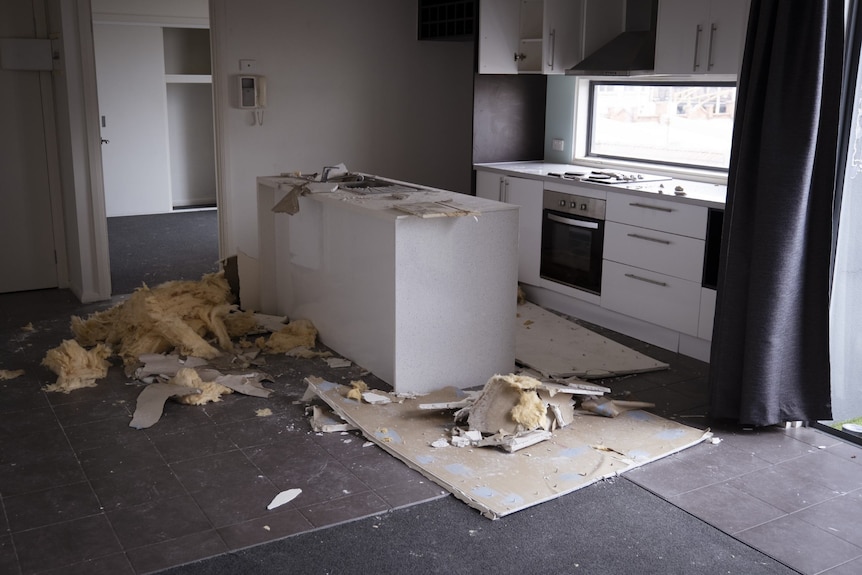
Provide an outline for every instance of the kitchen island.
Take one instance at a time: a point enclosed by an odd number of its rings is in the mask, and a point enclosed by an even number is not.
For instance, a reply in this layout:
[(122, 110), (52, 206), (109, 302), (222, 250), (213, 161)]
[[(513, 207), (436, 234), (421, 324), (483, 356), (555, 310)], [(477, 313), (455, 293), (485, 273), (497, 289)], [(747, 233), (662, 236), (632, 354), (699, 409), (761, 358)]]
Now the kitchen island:
[[(448, 191), (388, 180), (392, 188), (341, 189), (298, 195), (298, 211), (292, 215), (272, 211), (295, 187), (298, 180), (286, 175), (257, 178), (259, 234), (260, 298), (262, 311), (311, 320), (318, 330), (321, 342), (391, 385), (397, 393), (424, 393), (450, 386), (464, 388), (483, 385), (491, 376), (514, 370), (518, 227), (518, 206)], [(435, 217), (438, 212), (456, 211), (457, 215)]]

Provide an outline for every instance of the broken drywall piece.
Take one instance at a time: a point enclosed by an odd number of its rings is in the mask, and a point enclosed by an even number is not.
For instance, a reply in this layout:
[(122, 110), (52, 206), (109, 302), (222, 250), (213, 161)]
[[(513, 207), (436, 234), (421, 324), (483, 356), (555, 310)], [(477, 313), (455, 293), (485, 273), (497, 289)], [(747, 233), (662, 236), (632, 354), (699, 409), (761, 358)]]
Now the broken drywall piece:
[(222, 375), (214, 379), (215, 383), (222, 385), (232, 390), (240, 393), (246, 395), (264, 398), (268, 398), (272, 391), (262, 386), (261, 381), (265, 379), (272, 379), (267, 376), (257, 373), (249, 374), (234, 374)]
[(547, 390), (553, 395), (557, 393), (563, 393), (577, 395), (600, 396), (612, 392), (609, 388), (583, 382), (570, 382), (562, 383), (542, 381), (542, 388)]
[(138, 429), (149, 428), (161, 418), (166, 400), (171, 397), (177, 397), (200, 393), (200, 389), (193, 388), (167, 383), (155, 383), (145, 387), (137, 397), (136, 408), (129, 426)]
[(327, 365), (331, 368), (342, 368), (349, 367), (353, 364), (351, 361), (344, 358), (334, 357), (330, 357), (325, 359)]
[(553, 436), (552, 432), (545, 430), (538, 430), (524, 431), (515, 435), (497, 434), (484, 439), (477, 444), (482, 447), (489, 446), (499, 447), (511, 453), (536, 444), (549, 439)]
[(275, 213), (284, 213), (289, 215), (293, 215), (299, 212), (299, 197), (307, 191), (307, 182), (302, 182), (298, 183), (292, 182), (278, 183), (278, 188), (282, 190), (284, 186), (290, 186), (290, 188), (284, 197), (272, 207), (271, 211)]
[(656, 404), (648, 402), (633, 401), (615, 400), (602, 397), (598, 398), (591, 398), (583, 401), (581, 405), (582, 409), (600, 415), (607, 417), (616, 417), (625, 411), (654, 408)]
[(391, 403), (391, 398), (385, 395), (371, 391), (366, 391), (361, 394), (362, 399), (367, 403), (375, 405), (381, 405)]
[(107, 359), (111, 354), (110, 349), (102, 343), (89, 350), (84, 349), (76, 340), (65, 340), (58, 346), (48, 351), (42, 363), (58, 376), (55, 383), (44, 387), (44, 391), (68, 393), (76, 389), (96, 386), (95, 380), (106, 377), (110, 365)]
[(287, 325), (287, 317), (283, 316), (268, 314), (254, 313), (254, 318), (258, 327), (271, 333), (274, 333), (279, 331)]
[(2, 369), (0, 372), (0, 381), (7, 380), (11, 380), (24, 375), (25, 371), (23, 369), (15, 370), (8, 370)]
[(296, 488), (283, 491), (276, 495), (267, 507), (268, 510), (271, 510), (290, 502), (300, 495), (303, 489)]
[(151, 375), (162, 375), (168, 377), (174, 376), (181, 368), (194, 368), (203, 366), (207, 364), (207, 360), (195, 357), (190, 357), (183, 359), (177, 354), (142, 354), (138, 359), (145, 365), (136, 369), (133, 376), (137, 379), (142, 379)]
[(329, 408), (315, 405), (312, 408), (311, 426), (314, 431), (320, 433), (327, 433), (351, 431), (357, 428), (351, 424), (346, 422), (338, 416)]

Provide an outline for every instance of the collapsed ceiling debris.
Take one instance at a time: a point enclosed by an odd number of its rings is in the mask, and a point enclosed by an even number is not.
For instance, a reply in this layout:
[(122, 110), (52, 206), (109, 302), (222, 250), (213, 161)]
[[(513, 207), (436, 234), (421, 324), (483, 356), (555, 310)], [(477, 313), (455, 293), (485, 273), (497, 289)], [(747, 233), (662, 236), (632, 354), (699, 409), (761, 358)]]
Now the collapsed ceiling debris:
[[(200, 281), (170, 281), (153, 288), (142, 286), (121, 303), (83, 319), (76, 316), (71, 319), (71, 328), (75, 336), (46, 353), (42, 363), (57, 375), (56, 383), (44, 387), (44, 391), (68, 393), (79, 388), (96, 386), (96, 380), (106, 378), (110, 365), (109, 358), (115, 355), (121, 359), (127, 376), (148, 385), (139, 395), (130, 427), (141, 429), (155, 424), (161, 416), (165, 402), (169, 399), (188, 405), (200, 405), (221, 400), (221, 396), (235, 392), (265, 398), (271, 393), (261, 382), (272, 381), (272, 377), (255, 369), (259, 353), (291, 355), (297, 357), (329, 357), (330, 352), (314, 350), (318, 333), (310, 321), (302, 319), (287, 322), (286, 318), (240, 311), (234, 303), (230, 287), (222, 272), (204, 275)], [(252, 343), (248, 336), (260, 336)]]

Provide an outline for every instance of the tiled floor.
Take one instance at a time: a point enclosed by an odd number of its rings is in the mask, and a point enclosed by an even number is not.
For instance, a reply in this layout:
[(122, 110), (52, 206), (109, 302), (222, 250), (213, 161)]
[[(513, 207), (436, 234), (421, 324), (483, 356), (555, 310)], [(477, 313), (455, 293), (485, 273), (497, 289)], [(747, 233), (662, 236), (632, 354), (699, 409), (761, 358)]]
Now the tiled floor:
[[(195, 408), (168, 403), (163, 419), (145, 431), (127, 427), (140, 387), (129, 383), (117, 366), (100, 386), (63, 395), (40, 390), (54, 376), (38, 365), (45, 351), (68, 335), (68, 316), (93, 312), (98, 306), (80, 306), (66, 293), (53, 291), (0, 296), (0, 369), (26, 369), (26, 375), (0, 384), (0, 574), (48, 573), (127, 574), (148, 572), (442, 496), (444, 491), (355, 434), (316, 434), (310, 431), (302, 400), (304, 375), (313, 374), (342, 383), (361, 376), (374, 387), (375, 379), (356, 368), (329, 369), (321, 360), (271, 359), (265, 369), (277, 377), (270, 399), (233, 395), (222, 402)], [(625, 474), (623, 480), (635, 482), (694, 515), (801, 572), (837, 575), (862, 572), (862, 450), (814, 429), (714, 430), (721, 443), (699, 445)], [(656, 413), (705, 428), (707, 365), (614, 334), (614, 338), (671, 365), (669, 370), (603, 381), (618, 395), (656, 403)], [(271, 512), (265, 506), (279, 490), (303, 488), (303, 497)], [(268, 406), (274, 415), (259, 418), (255, 411)], [(32, 321), (34, 332), (19, 329)]]

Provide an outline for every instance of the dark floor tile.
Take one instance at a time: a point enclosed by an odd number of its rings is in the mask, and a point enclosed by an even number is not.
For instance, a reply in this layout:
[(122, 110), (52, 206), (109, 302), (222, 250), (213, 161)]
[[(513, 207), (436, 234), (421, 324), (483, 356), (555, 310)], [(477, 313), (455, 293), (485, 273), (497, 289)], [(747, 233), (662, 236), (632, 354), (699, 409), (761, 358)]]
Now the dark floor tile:
[(862, 556), (822, 572), (820, 575), (857, 575), (862, 572)]
[(0, 460), (6, 465), (18, 465), (33, 462), (47, 455), (63, 455), (73, 453), (64, 433), (59, 427), (41, 429), (36, 432), (16, 437), (14, 441), (5, 440), (0, 443)]
[(391, 509), (396, 509), (448, 496), (450, 492), (429, 480), (424, 478), (415, 478), (406, 481), (402, 481), (392, 485), (384, 487), (374, 487), (373, 491), (386, 502)]
[(40, 575), (135, 575), (135, 571), (129, 561), (125, 553), (117, 553), (115, 554), (88, 560), (79, 563), (40, 573)]
[(318, 460), (333, 458), (327, 451), (317, 445), (311, 436), (307, 434), (301, 434), (278, 442), (242, 449), (246, 455), (270, 480), (279, 477), (288, 470), (293, 469), (299, 470), (303, 469), (312, 470), (316, 468)]
[(326, 450), (329, 454), (338, 459), (344, 461), (357, 457), (364, 456), (366, 448), (362, 447), (367, 441), (359, 431), (350, 431), (348, 432), (322, 433), (313, 435), (313, 439), (317, 445)]
[(19, 567), (18, 560), (12, 541), (12, 536), (5, 534), (0, 534), (0, 573), (11, 575), (19, 575), (21, 572)]
[(806, 480), (782, 470), (777, 466), (771, 466), (734, 479), (728, 482), (731, 486), (786, 512), (791, 513), (812, 505), (831, 499), (837, 495), (835, 491), (818, 483)]
[(190, 429), (185, 429), (176, 433), (153, 435), (152, 441), (165, 461), (172, 463), (236, 450), (238, 446), (234, 442), (227, 431), (210, 422)]
[(115, 474), (92, 479), (90, 482), (104, 509), (108, 511), (132, 507), (157, 500), (174, 498), (188, 494), (185, 489), (167, 465), (155, 465), (157, 466), (125, 473)]
[(156, 438), (165, 435), (170, 435), (185, 431), (190, 431), (199, 427), (212, 425), (213, 423), (202, 406), (186, 405), (170, 400), (165, 403), (161, 418), (151, 427), (142, 431), (151, 437)]
[(51, 451), (41, 454), (37, 452), (31, 454), (30, 459), (20, 463), (11, 463), (0, 466), (0, 492), (5, 497), (32, 492), (84, 481), (86, 478), (76, 457), (69, 449), (67, 452)]
[(155, 544), (211, 529), (209, 521), (190, 496), (181, 496), (169, 499), (161, 498), (136, 506), (107, 512), (107, 516), (124, 549), (128, 550)]
[(800, 519), (857, 546), (862, 548), (862, 489), (857, 491), (833, 498), (794, 513), (793, 517)]
[(130, 438), (123, 445), (111, 445), (94, 449), (90, 449), (79, 453), (79, 459), (86, 474), (90, 479), (94, 479), (115, 474), (121, 474), (158, 465), (165, 465), (166, 463), (159, 452), (146, 435), (141, 434)]
[(796, 439), (785, 433), (784, 429), (776, 427), (757, 428), (747, 430), (739, 426), (725, 426), (714, 427), (714, 434), (727, 444), (744, 451), (748, 451), (760, 458), (771, 463), (778, 463), (811, 453), (817, 449), (808, 443)]
[[(36, 382), (24, 380), (23, 376), (17, 379), (0, 382), (0, 396), (3, 400), (0, 404), (0, 414), (4, 414), (13, 413), (24, 413), (49, 408), (50, 404), (41, 389), (41, 384)], [(16, 369), (14, 365), (7, 365), (5, 369)], [(28, 369), (23, 366), (17, 369)]]
[(238, 421), (253, 420), (257, 417), (257, 410), (269, 407), (268, 403), (268, 399), (235, 393), (222, 397), (222, 401), (206, 404), (203, 408), (211, 420), (217, 424), (225, 424)]
[(720, 443), (718, 445), (702, 444), (692, 447), (677, 454), (632, 470), (626, 474), (628, 479), (664, 497), (672, 497), (688, 491), (723, 482), (735, 477), (742, 476), (753, 471), (767, 467), (768, 463), (751, 454), (736, 449), (731, 446)]
[(86, 450), (115, 446), (121, 446), (130, 440), (134, 439), (139, 431), (129, 427), (130, 417), (126, 416), (119, 416), (85, 424), (72, 426), (65, 429), (66, 434), (75, 451), (80, 453)]
[(815, 574), (858, 557), (862, 554), (862, 549), (818, 528), (792, 516), (786, 516), (736, 534), (737, 539), (775, 558), (804, 574)]
[(130, 550), (126, 553), (137, 573), (151, 573), (155, 571), (204, 559), (225, 553), (228, 549), (221, 537), (215, 531), (207, 530), (184, 536), (180, 536), (156, 544)]
[(61, 522), (82, 518), (100, 513), (100, 504), (88, 482), (83, 482), (17, 496), (5, 497), (3, 502), (11, 531), (16, 532)]
[[(40, 408), (32, 408), (21, 411), (3, 413), (0, 417), (0, 441), (7, 441), (14, 440), (24, 435), (40, 431), (59, 430), (59, 425), (52, 409), (48, 406)], [(2, 397), (2, 390), (0, 390), (0, 397)]]
[(220, 430), (229, 437), (238, 446), (243, 448), (283, 441), (309, 434), (311, 432), (311, 428), (300, 406), (292, 405), (282, 411), (277, 411), (277, 407), (272, 408), (274, 415), (225, 424), (219, 426)]
[(785, 512), (725, 483), (719, 483), (670, 497), (668, 501), (725, 532), (732, 534), (781, 517)]
[(370, 492), (353, 493), (340, 498), (334, 499), (318, 504), (305, 507), (299, 506), (299, 511), (316, 527), (322, 527), (331, 526), (365, 517), (390, 510), (389, 505), (375, 493)]
[(418, 471), (408, 467), (405, 463), (376, 446), (370, 446), (362, 449), (360, 455), (341, 461), (345, 466), (357, 477), (372, 489), (377, 489), (424, 478)]
[(818, 448), (829, 447), (842, 443), (841, 439), (823, 432), (813, 427), (797, 427), (782, 430), (788, 436), (811, 445)]
[(828, 488), (838, 492), (849, 492), (862, 488), (862, 474), (856, 464), (840, 456), (833, 455), (828, 449), (821, 449), (797, 458), (776, 465), (775, 469), (788, 474)]
[(303, 490), (302, 503), (307, 505), (319, 503), (354, 493), (368, 491), (369, 487), (355, 476), (340, 462), (320, 448), (310, 453), (281, 457), (276, 445), (253, 448), (249, 451), (249, 457), (280, 490), (298, 488)]
[(219, 533), (230, 550), (237, 550), (312, 530), (314, 526), (297, 509), (290, 509), (267, 515), (263, 517), (238, 524), (232, 525), (219, 529)]
[(829, 452), (837, 457), (841, 457), (847, 461), (854, 463), (858, 465), (862, 465), (862, 446), (845, 442), (840, 443), (828, 448)]
[(121, 552), (121, 548), (104, 514), (84, 518), (29, 530), (13, 534), (13, 538), (23, 574), (34, 573), (76, 564), (89, 560)]
[[(205, 489), (192, 494), (198, 505), (206, 515), (214, 527), (218, 528), (243, 522), (273, 513), (267, 507), (273, 499), (280, 491), (271, 481), (264, 477), (256, 477), (243, 483), (223, 488)], [(289, 509), (294, 506), (288, 503)]]
[(171, 468), (177, 477), (189, 492), (194, 492), (202, 490), (228, 489), (244, 485), (252, 484), (257, 477), (261, 475), (261, 471), (250, 461), (242, 451), (236, 450), (178, 462), (171, 464)]
[(97, 399), (55, 405), (53, 409), (59, 422), (65, 427), (90, 423), (121, 416), (129, 417), (131, 413), (125, 401), (101, 397)]

